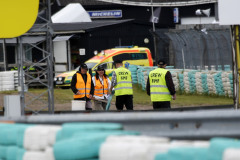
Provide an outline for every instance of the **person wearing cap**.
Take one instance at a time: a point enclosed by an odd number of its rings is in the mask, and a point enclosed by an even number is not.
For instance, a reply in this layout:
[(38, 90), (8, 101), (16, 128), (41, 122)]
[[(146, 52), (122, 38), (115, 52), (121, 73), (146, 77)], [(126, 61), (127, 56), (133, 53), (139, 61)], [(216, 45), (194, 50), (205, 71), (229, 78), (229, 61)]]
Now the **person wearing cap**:
[(114, 60), (114, 63), (117, 69), (114, 70), (112, 76), (112, 83), (110, 89), (110, 91), (112, 91), (114, 86), (115, 91), (116, 101), (116, 106), (117, 110), (123, 110), (124, 104), (127, 110), (133, 110), (133, 92), (132, 83), (131, 72), (127, 69), (123, 67), (123, 64), (121, 60)]
[(174, 85), (172, 78), (171, 73), (167, 70), (165, 68), (167, 65), (164, 60), (159, 60), (158, 63), (158, 68), (154, 70), (152, 70), (149, 74), (146, 87), (147, 93), (147, 94), (151, 96), (151, 100), (153, 104), (153, 109), (171, 108), (170, 103), (171, 99), (175, 100), (176, 98), (176, 93)]
[(71, 83), (71, 88), (74, 94), (74, 100), (82, 100), (86, 101), (86, 104), (85, 109), (88, 110), (92, 110), (92, 107), (91, 100), (94, 93), (94, 85), (92, 81), (91, 75), (88, 72), (87, 74), (88, 69), (87, 65), (83, 63), (83, 64), (80, 65), (79, 70), (79, 71), (75, 72), (77, 73), (73, 75)]
[(106, 74), (105, 75), (105, 70), (103, 66), (99, 65), (97, 68), (96, 73), (96, 75), (92, 77), (92, 80), (95, 88), (94, 89), (94, 97), (93, 95), (94, 102), (94, 106), (95, 110), (106, 110), (107, 100), (108, 96), (108, 92), (110, 89), (111, 82)]

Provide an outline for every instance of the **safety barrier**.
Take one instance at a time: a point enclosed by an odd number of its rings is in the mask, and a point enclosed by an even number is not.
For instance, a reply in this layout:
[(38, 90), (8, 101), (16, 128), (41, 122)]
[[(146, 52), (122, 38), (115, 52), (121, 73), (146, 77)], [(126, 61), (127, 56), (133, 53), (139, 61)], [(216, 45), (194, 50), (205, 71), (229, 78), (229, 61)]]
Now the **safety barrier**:
[[(191, 70), (187, 69), (183, 70), (184, 69), (171, 69), (174, 67), (170, 66), (166, 68), (171, 72), (174, 84), (177, 91), (194, 94), (200, 94), (215, 95), (232, 97), (233, 95), (233, 80), (232, 71), (230, 71), (230, 66), (226, 65), (223, 71), (219, 69), (220, 70)], [(147, 67), (130, 65), (129, 67), (131, 72), (132, 72), (132, 77), (134, 77), (133, 83), (136, 83), (136, 79), (137, 79), (137, 83), (141, 86), (143, 90), (146, 90), (146, 85), (149, 73), (153, 70), (157, 68), (156, 66), (151, 67)]]
[(4, 72), (0, 72), (0, 91), (8, 91), (17, 89), (18, 83), (18, 72), (16, 71), (8, 71)]
[(0, 160), (75, 160), (88, 159), (113, 160), (177, 160), (201, 160), (234, 160), (239, 158), (240, 144), (239, 139), (231, 138), (222, 138), (216, 137), (209, 140), (174, 140), (167, 137), (158, 137), (142, 135), (139, 132), (124, 130), (122, 125), (117, 123), (101, 123), (80, 122), (76, 123), (67, 123), (60, 125), (41, 125), (19, 124), (10, 124), (0, 123)]

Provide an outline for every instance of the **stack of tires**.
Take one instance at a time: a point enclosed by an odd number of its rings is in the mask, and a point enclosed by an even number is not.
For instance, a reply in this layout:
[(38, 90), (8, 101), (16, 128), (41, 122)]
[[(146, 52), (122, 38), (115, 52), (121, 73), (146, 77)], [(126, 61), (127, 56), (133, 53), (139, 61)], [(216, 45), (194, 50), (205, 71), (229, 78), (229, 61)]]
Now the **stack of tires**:
[(183, 74), (184, 90), (185, 93), (190, 93), (190, 86), (188, 74), (188, 71), (184, 71)]
[(237, 160), (239, 159), (240, 147), (240, 142), (238, 139), (224, 138), (212, 138), (209, 142), (209, 146), (206, 142), (206, 144), (197, 142), (199, 144), (195, 145), (193, 143), (197, 143), (193, 141), (188, 144), (184, 144), (176, 146), (173, 146), (173, 145), (169, 148), (167, 152), (160, 153), (156, 155), (155, 160), (177, 160), (175, 159), (184, 160)]
[[(214, 70), (210, 71), (206, 70), (194, 70), (184, 69), (186, 70), (178, 69), (169, 69), (170, 73), (171, 72), (176, 91), (177, 91), (194, 94), (198, 94), (215, 95), (232, 97), (233, 95), (233, 79), (232, 72), (230, 71), (218, 71)], [(157, 68), (156, 66), (152, 67), (144, 67), (138, 66), (137, 75), (137, 79), (138, 83), (142, 88), (144, 91), (146, 88), (146, 84), (148, 77), (149, 73), (153, 70)]]
[(184, 92), (184, 86), (185, 88), (184, 83), (184, 75), (181, 73), (178, 74), (179, 82), (179, 90), (180, 92)]
[(134, 131), (123, 130), (122, 124), (114, 123), (100, 123), (80, 122), (78, 123), (67, 123), (60, 125), (41, 125), (19, 124), (6, 124), (0, 123), (0, 159), (3, 160), (87, 160), (140, 160), (205, 160), (238, 160), (240, 151), (240, 140), (232, 138), (213, 138), (208, 141), (202, 140), (172, 140), (167, 137), (157, 137), (142, 135), (138, 132)]
[(202, 94), (204, 89), (203, 90), (202, 79), (201, 73), (202, 74), (201, 72), (196, 72), (195, 76), (196, 84), (196, 93), (198, 94)]
[(5, 72), (0, 72), (0, 91), (6, 91), (15, 90), (16, 76), (15, 76), (17, 73), (17, 71), (7, 71)]
[(25, 130), (24, 135), (23, 147), (25, 151), (23, 155), (23, 160), (41, 160), (45, 159), (50, 160), (55, 160), (53, 150), (53, 146), (55, 143), (56, 138), (56, 134), (61, 128), (61, 126), (47, 125), (37, 125), (28, 128)]
[(139, 84), (142, 86), (142, 90), (146, 90), (146, 86), (149, 73), (157, 67), (143, 67), (139, 66), (138, 68), (139, 68), (137, 73), (138, 83)]
[(132, 80), (133, 84), (137, 84), (138, 82), (137, 74), (138, 66), (136, 65), (129, 65), (129, 68), (128, 68), (131, 72)]
[(181, 69), (169, 69), (170, 72), (172, 76), (173, 81), (176, 91), (182, 90), (180, 88), (181, 83), (180, 85), (180, 81), (179, 74), (183, 72), (182, 71)]

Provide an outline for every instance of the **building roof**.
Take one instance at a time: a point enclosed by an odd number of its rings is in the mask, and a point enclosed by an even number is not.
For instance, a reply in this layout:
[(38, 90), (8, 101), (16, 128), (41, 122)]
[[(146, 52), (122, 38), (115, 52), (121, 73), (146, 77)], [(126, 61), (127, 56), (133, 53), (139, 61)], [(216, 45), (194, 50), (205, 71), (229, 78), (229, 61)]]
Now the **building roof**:
[(60, 5), (64, 6), (70, 3), (80, 3), (84, 6), (85, 5), (101, 5), (120, 4), (127, 5), (144, 6), (179, 6), (194, 5), (211, 3), (215, 3), (219, 0), (152, 0), (152, 2), (151, 4), (151, 0), (58, 0), (60, 4)]
[(68, 5), (70, 3), (79, 3), (84, 6), (85, 5), (108, 5), (112, 3), (107, 2), (103, 2), (95, 0), (58, 0), (59, 4), (59, 5), (64, 6)]
[[(125, 20), (99, 20), (91, 22), (87, 22), (71, 23), (53, 23), (52, 26), (53, 32), (56, 34), (68, 34), (79, 33), (83, 33), (94, 30), (100, 28), (110, 26), (117, 25), (130, 22), (134, 20), (132, 19), (127, 19)], [(43, 25), (37, 24), (35, 24), (30, 30), (28, 33), (30, 33), (30, 34), (34, 32), (41, 32), (41, 30), (44, 34), (44, 29), (39, 29)]]
[[(22, 43), (35, 44), (43, 41), (47, 38), (43, 36), (34, 36), (30, 37), (22, 37)], [(9, 39), (5, 39), (5, 42), (11, 44), (16, 44), (18, 42), (17, 39), (18, 38), (13, 38)], [(0, 43), (3, 43), (3, 40), (0, 40)]]

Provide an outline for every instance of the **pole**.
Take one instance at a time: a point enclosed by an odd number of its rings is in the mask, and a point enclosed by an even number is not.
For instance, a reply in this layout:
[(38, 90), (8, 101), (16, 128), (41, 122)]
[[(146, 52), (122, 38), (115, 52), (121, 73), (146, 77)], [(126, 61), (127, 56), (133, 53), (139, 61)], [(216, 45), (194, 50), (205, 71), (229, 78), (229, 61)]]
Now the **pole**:
[(8, 65), (7, 59), (6, 46), (6, 42), (4, 38), (3, 40), (3, 52), (4, 66), (4, 71), (7, 71)]
[(156, 45), (157, 45), (156, 41), (155, 26), (154, 18), (153, 5), (153, 0), (151, 0), (151, 5), (152, 19), (153, 30), (153, 34), (154, 48), (155, 61), (155, 65), (157, 65), (157, 60), (158, 62), (157, 55), (157, 49)]
[(185, 62), (184, 51), (182, 47), (182, 54), (183, 66), (184, 71), (185, 69)]
[(24, 76), (23, 63), (23, 51), (22, 38), (20, 37), (18, 37), (18, 54), (19, 58), (18, 69), (18, 73), (20, 73), (19, 78), (20, 78), (19, 80), (21, 91), (20, 89), (20, 94), (21, 110), (21, 115), (24, 116), (25, 114), (25, 95), (24, 91), (25, 89), (24, 82), (24, 78), (25, 74)]
[[(47, 62), (49, 67), (48, 78), (48, 83), (49, 87), (48, 92), (48, 106), (49, 114), (54, 114), (54, 94), (53, 77), (53, 65), (54, 63), (52, 41), (52, 34), (48, 31), (46, 36), (47, 44), (46, 48), (48, 53), (49, 53), (49, 59), (48, 57)], [(47, 4), (46, 4), (48, 7), (46, 14), (47, 13), (48, 26), (50, 30), (52, 26), (51, 17), (51, 0), (47, 0)]]
[(239, 26), (237, 25), (234, 26), (235, 32), (235, 50), (237, 65), (237, 78), (236, 76), (237, 82), (237, 86), (236, 91), (237, 95), (236, 99), (237, 97), (237, 104), (235, 105), (235, 109), (239, 109), (239, 100), (240, 102), (239, 97), (239, 93), (240, 95), (239, 90), (240, 92), (239, 88), (239, 84), (240, 78), (239, 80), (240, 70), (240, 57), (239, 53), (240, 55), (239, 48)]
[(155, 27), (154, 18), (153, 5), (153, 1), (151, 0), (151, 7), (152, 17), (153, 31), (154, 33), (155, 31)]

